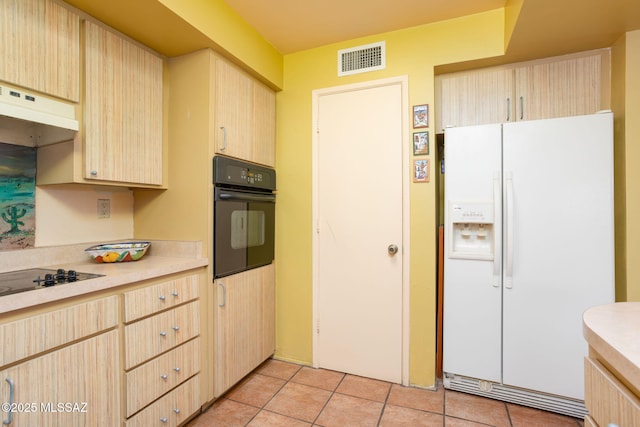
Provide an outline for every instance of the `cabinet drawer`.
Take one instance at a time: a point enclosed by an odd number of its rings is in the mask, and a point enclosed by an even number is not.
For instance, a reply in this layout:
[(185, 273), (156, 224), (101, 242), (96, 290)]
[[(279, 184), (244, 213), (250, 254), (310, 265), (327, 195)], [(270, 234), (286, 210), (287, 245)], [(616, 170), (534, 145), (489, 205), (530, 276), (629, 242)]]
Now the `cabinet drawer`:
[(199, 294), (198, 279), (198, 275), (194, 275), (164, 282), (158, 284), (124, 293), (125, 323), (141, 318), (185, 302), (198, 298)]
[(126, 374), (126, 385), (127, 417), (129, 417), (188, 378), (200, 371), (200, 339), (196, 338), (157, 358), (137, 368)]
[(150, 427), (154, 426), (169, 427), (174, 427), (185, 421), (201, 407), (200, 396), (200, 382), (199, 375), (197, 375), (133, 417), (126, 422), (126, 427)]
[(592, 418), (598, 425), (605, 426), (612, 424), (627, 427), (640, 427), (640, 400), (623, 384), (608, 371), (604, 366), (594, 359), (587, 357), (585, 361), (585, 404)]
[(0, 350), (0, 367), (56, 347), (116, 326), (118, 321), (117, 314), (118, 296), (112, 296), (95, 300), (0, 325), (0, 342), (4, 344)]
[(125, 326), (124, 332), (125, 338), (125, 354), (126, 364), (125, 369), (129, 369), (194, 337), (199, 335), (200, 320), (199, 313), (199, 300), (190, 303)]

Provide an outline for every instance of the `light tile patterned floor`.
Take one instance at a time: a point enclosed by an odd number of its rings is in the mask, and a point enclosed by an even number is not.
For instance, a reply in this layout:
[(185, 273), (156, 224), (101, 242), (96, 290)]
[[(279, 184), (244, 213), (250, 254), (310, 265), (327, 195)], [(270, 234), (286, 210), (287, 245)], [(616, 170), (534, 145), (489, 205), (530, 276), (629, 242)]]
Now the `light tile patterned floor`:
[(439, 387), (437, 391), (433, 391), (399, 385), (322, 369), (316, 369), (271, 359), (258, 368), (205, 412), (190, 422), (188, 427), (226, 427), (239, 426), (262, 427), (296, 427), (313, 426), (336, 427), (380, 426), (389, 427), (480, 427), (484, 426), (507, 427), (575, 427), (584, 426), (582, 420), (449, 390)]

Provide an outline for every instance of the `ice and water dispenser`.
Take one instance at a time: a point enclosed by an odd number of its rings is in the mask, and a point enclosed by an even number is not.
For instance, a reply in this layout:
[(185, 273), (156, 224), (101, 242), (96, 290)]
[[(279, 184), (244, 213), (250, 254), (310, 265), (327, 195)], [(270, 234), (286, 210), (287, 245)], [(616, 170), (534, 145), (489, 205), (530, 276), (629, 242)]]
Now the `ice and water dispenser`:
[(490, 260), (494, 260), (494, 207), (493, 203), (451, 203), (449, 207), (449, 225), (450, 229), (449, 250), (449, 258), (469, 259)]

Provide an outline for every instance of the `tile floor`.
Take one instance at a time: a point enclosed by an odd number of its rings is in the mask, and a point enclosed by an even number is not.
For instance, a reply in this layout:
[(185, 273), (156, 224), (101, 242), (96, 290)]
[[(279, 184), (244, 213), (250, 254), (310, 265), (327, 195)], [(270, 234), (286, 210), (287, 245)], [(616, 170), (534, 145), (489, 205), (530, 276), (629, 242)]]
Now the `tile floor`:
[(455, 427), (480, 427), (484, 426), (507, 427), (575, 427), (584, 426), (582, 420), (444, 389), (441, 385), (436, 391), (414, 388), (327, 370), (312, 368), (271, 359), (262, 365), (215, 403), (205, 412), (190, 422), (187, 427), (223, 426), (284, 427), (324, 426), (328, 427), (389, 426), (415, 427), (424, 426)]

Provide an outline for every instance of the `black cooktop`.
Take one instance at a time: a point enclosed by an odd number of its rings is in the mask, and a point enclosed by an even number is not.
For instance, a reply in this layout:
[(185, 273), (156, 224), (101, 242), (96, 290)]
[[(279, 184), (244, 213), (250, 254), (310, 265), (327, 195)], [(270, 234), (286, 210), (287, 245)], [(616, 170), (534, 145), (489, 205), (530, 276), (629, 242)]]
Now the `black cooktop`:
[(36, 268), (3, 273), (0, 273), (0, 296), (8, 295), (37, 289), (71, 283), (103, 276), (99, 274), (84, 273), (73, 270), (55, 269), (34, 269)]

